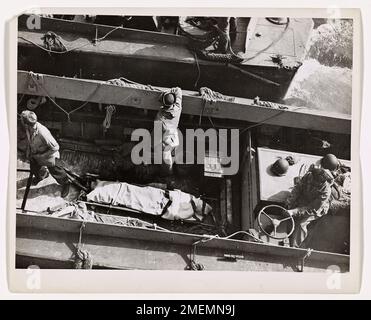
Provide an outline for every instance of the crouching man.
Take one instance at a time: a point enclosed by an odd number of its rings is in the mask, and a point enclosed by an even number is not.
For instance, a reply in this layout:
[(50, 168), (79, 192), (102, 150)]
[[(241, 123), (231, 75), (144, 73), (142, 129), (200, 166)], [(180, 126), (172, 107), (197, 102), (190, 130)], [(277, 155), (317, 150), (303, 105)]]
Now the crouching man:
[(308, 225), (312, 222), (327, 214), (330, 207), (331, 187), (334, 181), (330, 171), (326, 169), (316, 167), (312, 165), (307, 172), (294, 187), (290, 195), (286, 201), (286, 205), (290, 214), (294, 217), (295, 223), (295, 229), (290, 239), (291, 246), (299, 248), (308, 235)]
[[(159, 111), (156, 116), (155, 121), (155, 125), (160, 125), (162, 129), (162, 158), (164, 165), (165, 171), (169, 174), (172, 170), (173, 164), (173, 160), (172, 153), (174, 152), (175, 148), (179, 146), (178, 127), (180, 117), (182, 110), (182, 91), (179, 87), (175, 87), (166, 92), (161, 95), (161, 99), (162, 105)], [(155, 145), (158, 144), (156, 140)]]
[[(70, 183), (67, 175), (63, 167), (63, 165), (60, 159), (59, 148), (58, 144), (48, 129), (37, 121), (37, 117), (35, 113), (28, 110), (26, 110), (21, 113), (21, 122), (25, 130), (27, 140), (27, 145), (26, 158), (28, 158), (30, 162), (30, 169), (35, 177), (34, 184), (36, 184), (47, 177), (50, 173), (62, 187), (61, 196), (65, 197), (69, 194)], [(48, 168), (49, 174), (45, 169), (46, 166)]]

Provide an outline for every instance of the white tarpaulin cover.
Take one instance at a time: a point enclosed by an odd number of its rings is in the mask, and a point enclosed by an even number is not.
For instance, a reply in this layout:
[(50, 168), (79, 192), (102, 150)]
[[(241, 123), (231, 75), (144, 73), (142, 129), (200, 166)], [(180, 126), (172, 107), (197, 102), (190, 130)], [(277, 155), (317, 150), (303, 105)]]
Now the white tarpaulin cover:
[(187, 220), (203, 220), (204, 216), (210, 212), (212, 208), (202, 200), (192, 195), (179, 190), (167, 191), (161, 189), (148, 186), (138, 186), (122, 182), (98, 181), (94, 189), (87, 196), (87, 200), (93, 202), (101, 203), (130, 208), (141, 212), (160, 216), (161, 214), (163, 219), (176, 220), (180, 219)]

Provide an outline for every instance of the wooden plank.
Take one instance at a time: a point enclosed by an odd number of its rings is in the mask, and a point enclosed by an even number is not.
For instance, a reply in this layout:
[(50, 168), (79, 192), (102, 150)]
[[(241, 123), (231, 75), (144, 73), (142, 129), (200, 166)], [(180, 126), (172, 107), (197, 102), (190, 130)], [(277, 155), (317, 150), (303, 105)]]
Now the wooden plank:
[[(119, 28), (105, 25), (101, 25), (74, 21), (69, 21), (60, 19), (41, 17), (40, 22), (41, 29), (37, 30), (32, 30), (36, 33), (40, 33), (44, 34), (45, 32), (50, 31), (57, 33), (70, 33), (74, 35), (77, 34), (86, 38), (91, 42), (95, 37), (100, 38), (110, 32), (109, 39), (136, 41), (151, 43), (161, 43), (166, 44), (187, 46), (189, 42), (186, 37), (164, 33), (141, 30), (126, 28)], [(19, 16), (18, 21), (19, 30), (30, 30), (27, 27), (27, 19), (31, 16), (26, 14)]]
[[(262, 255), (300, 259), (305, 256), (308, 250), (296, 248), (291, 248), (259, 243), (239, 240), (215, 238), (216, 237), (189, 234), (176, 232), (164, 231), (141, 228), (105, 224), (93, 222), (85, 222), (85, 227), (83, 233), (85, 238), (88, 235), (100, 236), (104, 238), (108, 238), (131, 239), (147, 241), (147, 246), (150, 243), (166, 243), (165, 247), (169, 248), (171, 244), (190, 246), (200, 239), (204, 239), (206, 241), (198, 245), (198, 248), (218, 249), (218, 250), (243, 252), (254, 255)], [(83, 221), (52, 217), (17, 213), (17, 228), (29, 228), (35, 231), (30, 231), (30, 235), (37, 230), (47, 230), (48, 233), (52, 234), (56, 232), (67, 233), (74, 233), (77, 240)], [(345, 255), (313, 251), (307, 261), (308, 265), (322, 261), (329, 264), (338, 264), (349, 265), (349, 256)], [(17, 238), (20, 236), (17, 232)]]
[[(170, 243), (160, 243), (153, 241), (146, 241), (138, 239), (124, 239), (84, 234), (82, 240), (84, 248), (91, 254), (94, 268), (134, 269), (149, 270), (185, 270), (190, 263), (191, 246)], [(50, 232), (46, 230), (26, 228), (17, 228), (16, 252), (17, 256), (28, 257), (28, 261), (45, 259), (49, 261), (49, 268), (53, 266), (53, 260), (58, 265), (65, 261), (65, 268), (71, 268), (78, 240), (78, 234), (59, 232)], [(297, 271), (299, 261), (294, 257), (284, 257), (264, 255), (259, 255), (238, 250), (226, 250), (222, 248), (209, 248), (198, 246), (194, 260), (205, 267), (205, 270), (254, 271)], [(306, 262), (305, 271), (325, 272), (330, 263), (328, 260)], [(347, 265), (340, 264), (341, 272), (347, 272)], [(235, 260), (226, 259), (226, 256), (237, 256)]]
[[(134, 57), (140, 59), (150, 59), (156, 61), (172, 61), (178, 63), (194, 64), (195, 61), (193, 53), (183, 45), (167, 44), (160, 42), (155, 43), (137, 42), (129, 41), (132, 39), (124, 39), (120, 41), (116, 39), (105, 39), (104, 41), (93, 44), (90, 39), (75, 37), (69, 34), (64, 34), (64, 37), (69, 37), (73, 39), (68, 42), (64, 41), (67, 50), (74, 49), (72, 51), (99, 54), (119, 55), (122, 57)], [(27, 30), (27, 31), (18, 31), (18, 45), (24, 47), (33, 47), (34, 44), (43, 47), (43, 42), (42, 37), (45, 32), (38, 32)]]
[[(202, 98), (198, 96), (198, 93), (190, 91), (183, 91), (183, 114), (200, 115), (203, 111), (203, 115), (217, 118), (241, 120), (256, 123), (262, 123), (289, 127), (347, 134), (351, 133), (351, 115), (337, 114), (303, 108), (290, 107), (289, 110), (280, 110), (254, 105), (253, 100), (236, 97), (234, 102), (220, 101), (214, 104), (205, 106)], [(159, 97), (159, 92), (155, 91), (115, 86), (102, 81), (70, 78), (47, 75), (40, 75), (40, 82), (36, 87), (28, 72), (22, 71), (18, 71), (18, 93), (42, 96), (48, 95), (56, 98), (109, 104), (122, 105), (135, 108), (158, 110), (160, 106)]]

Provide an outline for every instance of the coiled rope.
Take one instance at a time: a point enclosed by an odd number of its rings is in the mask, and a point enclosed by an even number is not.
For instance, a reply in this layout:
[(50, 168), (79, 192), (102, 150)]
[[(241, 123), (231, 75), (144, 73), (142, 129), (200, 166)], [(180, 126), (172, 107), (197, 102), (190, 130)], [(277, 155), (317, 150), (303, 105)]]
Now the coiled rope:
[[(199, 127), (201, 124), (203, 115), (206, 104), (214, 105), (219, 101), (224, 101), (233, 102), (235, 99), (235, 97), (230, 97), (222, 94), (211, 89), (207, 87), (202, 87), (199, 89), (199, 93), (203, 100), (203, 107), (200, 114), (199, 119)], [(214, 125), (210, 117), (211, 116), (208, 116), (209, 120), (213, 126), (214, 128)]]
[(108, 105), (106, 108), (106, 116), (103, 122), (103, 131), (105, 132), (110, 128), (111, 124), (111, 120), (112, 116), (116, 111), (116, 107), (113, 105)]
[(162, 92), (164, 91), (156, 87), (154, 87), (150, 85), (144, 85), (133, 81), (123, 77), (120, 77), (120, 78), (108, 80), (107, 83), (119, 86), (132, 88), (145, 90), (149, 90)]
[(285, 105), (272, 102), (268, 101), (262, 101), (258, 96), (254, 98), (254, 104), (260, 106), (276, 109), (280, 109), (282, 110), (287, 109), (289, 108)]
[(207, 87), (201, 87), (199, 91), (201, 97), (206, 101), (210, 103), (215, 103), (218, 101), (224, 101), (233, 102), (235, 99), (235, 97), (226, 96)]

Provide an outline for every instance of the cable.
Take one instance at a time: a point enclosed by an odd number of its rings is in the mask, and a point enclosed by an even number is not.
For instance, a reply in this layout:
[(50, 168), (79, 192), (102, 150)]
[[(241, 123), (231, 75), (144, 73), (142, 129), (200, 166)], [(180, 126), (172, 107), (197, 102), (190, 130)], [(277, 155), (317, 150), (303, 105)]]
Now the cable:
[(99, 42), (103, 40), (109, 35), (115, 31), (119, 29), (123, 29), (123, 27), (122, 26), (118, 26), (116, 27), (105, 34), (103, 37), (94, 39), (95, 42)]
[(264, 241), (258, 238), (252, 234), (246, 231), (240, 230), (242, 231), (238, 231), (226, 237), (221, 238), (224, 239), (229, 239), (238, 234), (245, 234), (260, 242), (265, 243)]
[(253, 238), (259, 242), (265, 243), (264, 241), (258, 238), (252, 234), (246, 231), (242, 230), (238, 231), (237, 231), (232, 234), (225, 237), (220, 237), (217, 235), (212, 236), (208, 236), (208, 238), (207, 239), (203, 238), (193, 243), (192, 246), (195, 246), (199, 244), (200, 243), (205, 243), (215, 239), (220, 239), (222, 240), (229, 239), (238, 234), (245, 234)]
[(287, 109), (283, 109), (279, 112), (261, 121), (260, 122), (245, 128), (244, 129), (240, 131), (240, 134), (255, 127), (259, 126), (263, 124), (267, 121), (272, 119), (280, 115), (285, 112), (290, 111), (292, 112), (298, 110), (298, 109), (302, 109), (304, 107), (298, 107), (291, 110)]
[(197, 88), (199, 79), (200, 79), (201, 73), (199, 64), (197, 55), (194, 51), (193, 53), (195, 60), (198, 72), (197, 78), (194, 85), (194, 88)]

